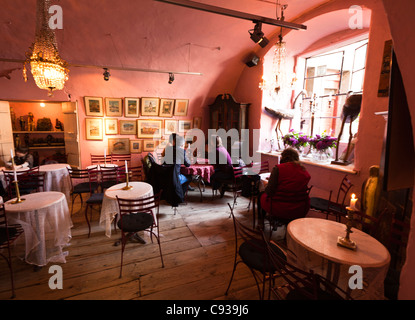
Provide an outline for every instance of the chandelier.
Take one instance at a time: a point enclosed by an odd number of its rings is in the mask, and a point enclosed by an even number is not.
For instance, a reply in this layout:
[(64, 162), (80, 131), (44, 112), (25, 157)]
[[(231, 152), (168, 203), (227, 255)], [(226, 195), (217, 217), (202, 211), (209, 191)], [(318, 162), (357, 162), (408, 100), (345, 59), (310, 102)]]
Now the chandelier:
[(47, 90), (50, 98), (53, 94), (53, 90), (63, 90), (66, 79), (67, 81), (69, 71), (67, 67), (67, 62), (61, 58), (58, 51), (56, 37), (54, 32), (49, 26), (50, 13), (49, 15), (50, 0), (37, 0), (37, 16), (35, 41), (26, 53), (26, 60), (24, 64), (23, 75), (26, 82), (27, 80), (26, 64), (30, 64), (31, 72), (34, 78), (36, 85), (41, 89)]

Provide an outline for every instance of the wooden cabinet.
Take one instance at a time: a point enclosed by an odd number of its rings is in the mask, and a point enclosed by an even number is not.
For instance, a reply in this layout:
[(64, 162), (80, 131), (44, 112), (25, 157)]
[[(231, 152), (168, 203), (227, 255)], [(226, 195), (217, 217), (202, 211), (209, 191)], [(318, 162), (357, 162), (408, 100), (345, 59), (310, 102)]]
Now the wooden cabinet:
[[(209, 105), (210, 123), (210, 129), (214, 129), (217, 130), (222, 128), (227, 132), (231, 129), (237, 129), (239, 136), (239, 142), (241, 139), (241, 129), (248, 129), (248, 115), (250, 103), (242, 103), (236, 102), (232, 95), (228, 94), (219, 94), (216, 98), (213, 104)], [(230, 137), (228, 137), (227, 146), (228, 152), (232, 153), (231, 152), (232, 147)]]

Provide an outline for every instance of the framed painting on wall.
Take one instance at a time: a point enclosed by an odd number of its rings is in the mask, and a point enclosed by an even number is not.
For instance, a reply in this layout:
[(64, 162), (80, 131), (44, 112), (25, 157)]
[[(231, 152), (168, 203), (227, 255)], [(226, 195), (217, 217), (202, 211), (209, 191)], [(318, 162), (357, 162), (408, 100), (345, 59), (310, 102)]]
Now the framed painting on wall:
[(105, 134), (109, 135), (113, 135), (118, 134), (118, 119), (114, 119), (106, 118), (105, 121)]
[(109, 149), (109, 153), (112, 154), (129, 154), (130, 152), (130, 139), (128, 138), (110, 138), (108, 139)]
[(139, 119), (141, 120), (137, 120), (137, 134), (138, 138), (161, 138), (162, 134), (162, 120), (143, 120)]
[(120, 98), (105, 98), (105, 103), (106, 115), (110, 117), (121, 117), (123, 114), (122, 103), (122, 99)]
[(89, 140), (103, 140), (103, 119), (91, 118), (87, 118), (85, 119), (86, 123), (86, 139)]
[(157, 147), (159, 143), (159, 141), (155, 140), (144, 140), (143, 145), (143, 151), (146, 152), (153, 152)]
[(201, 117), (194, 117), (193, 120), (193, 128), (201, 129)]
[(136, 120), (120, 120), (120, 134), (125, 135), (136, 135), (137, 133), (137, 124)]
[(139, 116), (139, 98), (125, 98), (125, 117), (127, 117), (138, 118)]
[(141, 115), (144, 116), (158, 116), (159, 112), (159, 98), (142, 98), (141, 101)]
[(169, 135), (173, 133), (177, 133), (178, 131), (178, 124), (177, 120), (165, 120), (164, 123), (164, 134)]
[(178, 127), (179, 125), (178, 131), (184, 133), (192, 129), (192, 121), (190, 120), (179, 120), (178, 123), (179, 123)]
[(143, 150), (143, 140), (130, 140), (130, 152), (133, 153), (141, 153)]
[(98, 116), (102, 117), (104, 116), (103, 105), (103, 98), (101, 97), (84, 97), (85, 108), (86, 112), (86, 116)]
[(171, 117), (173, 116), (174, 106), (174, 99), (161, 99), (160, 102), (160, 107), (159, 116), (162, 117)]
[(175, 102), (175, 106), (174, 115), (177, 116), (187, 116), (187, 113), (189, 101), (188, 99), (176, 99)]

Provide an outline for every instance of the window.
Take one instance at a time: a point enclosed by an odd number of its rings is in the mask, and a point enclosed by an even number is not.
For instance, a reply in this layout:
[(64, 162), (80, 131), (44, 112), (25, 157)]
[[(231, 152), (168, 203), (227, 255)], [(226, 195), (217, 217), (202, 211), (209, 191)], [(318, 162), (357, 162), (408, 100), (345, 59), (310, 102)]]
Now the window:
[[(342, 109), (349, 91), (356, 93), (361, 93), (363, 89), (367, 46), (368, 40), (363, 40), (341, 48), (315, 56), (310, 57), (306, 59), (303, 88), (307, 91), (307, 96), (303, 100), (301, 110), (301, 131), (306, 132), (311, 135), (320, 134), (324, 132), (337, 137), (341, 128), (341, 117)], [(340, 142), (347, 142), (349, 138), (349, 124), (346, 122)], [(352, 124), (352, 132), (356, 134), (358, 126), (358, 118)]]

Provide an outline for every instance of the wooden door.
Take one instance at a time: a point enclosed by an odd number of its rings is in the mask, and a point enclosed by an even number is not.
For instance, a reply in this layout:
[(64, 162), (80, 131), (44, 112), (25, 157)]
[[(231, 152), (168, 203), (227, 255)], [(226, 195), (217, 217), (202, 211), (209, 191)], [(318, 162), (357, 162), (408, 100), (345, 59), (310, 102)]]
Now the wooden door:
[(77, 102), (63, 102), (62, 106), (64, 129), (64, 134), (65, 146), (67, 157), (67, 163), (73, 167), (80, 168), (81, 166), (80, 156), (79, 133), (79, 126), (77, 108)]
[(11, 122), (9, 102), (5, 101), (0, 101), (0, 166), (5, 166), (5, 162), (9, 161), (11, 157), (11, 149), (14, 153), (14, 145), (12, 127)]

